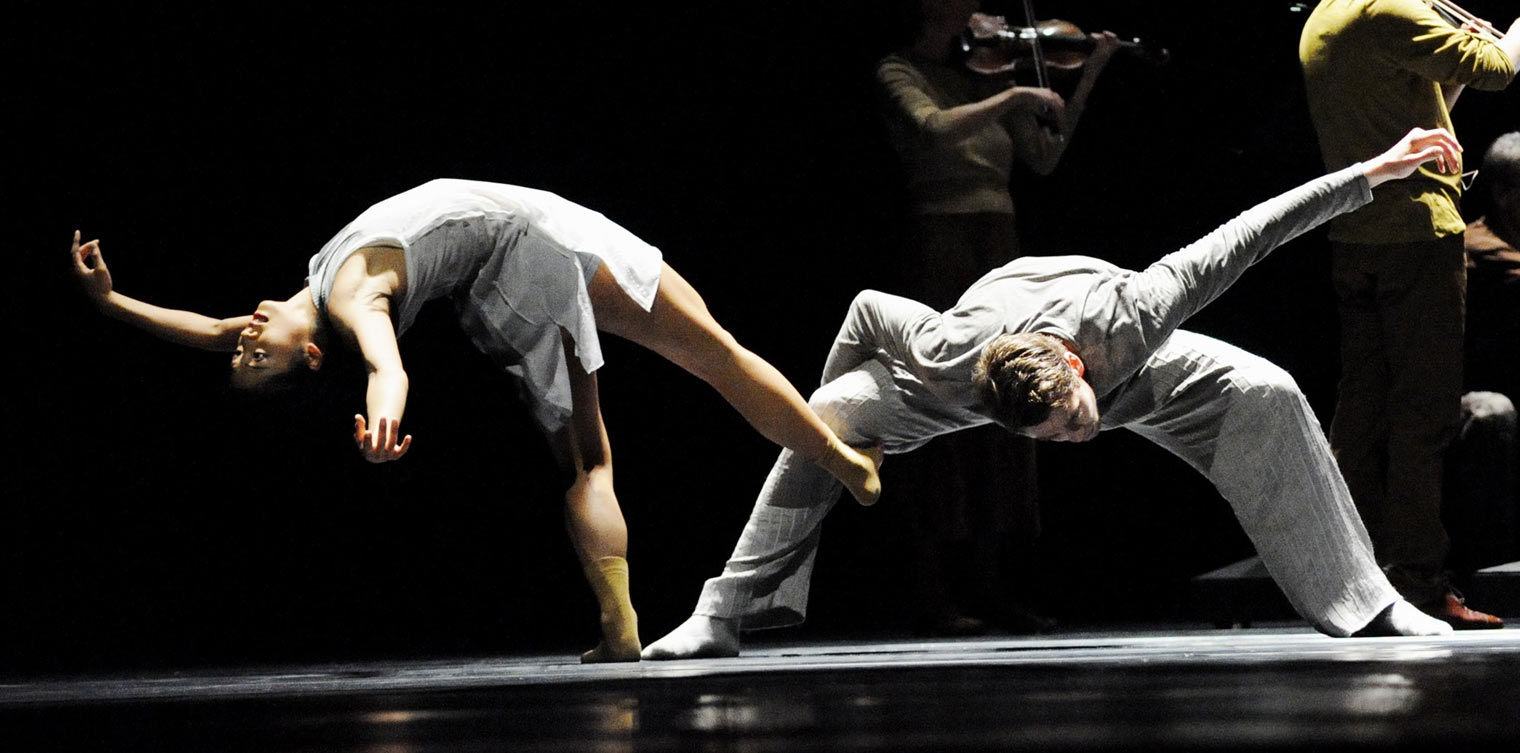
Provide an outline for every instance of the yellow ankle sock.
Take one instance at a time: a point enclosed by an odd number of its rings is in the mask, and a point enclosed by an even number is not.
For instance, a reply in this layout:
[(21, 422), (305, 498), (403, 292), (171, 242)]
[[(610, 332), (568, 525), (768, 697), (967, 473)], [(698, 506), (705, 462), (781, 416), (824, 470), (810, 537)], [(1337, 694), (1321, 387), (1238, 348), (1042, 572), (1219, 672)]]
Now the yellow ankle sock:
[(624, 557), (610, 556), (600, 558), (586, 566), (584, 571), (600, 606), (603, 640), (594, 648), (581, 656), (582, 663), (637, 661), (640, 656), (641, 645), (638, 636), (637, 617), (630, 600), (628, 565)]
[(862, 451), (834, 441), (822, 459), (818, 461), (819, 465), (840, 481), (856, 500), (862, 505), (869, 506), (876, 502), (881, 492), (881, 482), (877, 471), (882, 459), (882, 452), (879, 446)]

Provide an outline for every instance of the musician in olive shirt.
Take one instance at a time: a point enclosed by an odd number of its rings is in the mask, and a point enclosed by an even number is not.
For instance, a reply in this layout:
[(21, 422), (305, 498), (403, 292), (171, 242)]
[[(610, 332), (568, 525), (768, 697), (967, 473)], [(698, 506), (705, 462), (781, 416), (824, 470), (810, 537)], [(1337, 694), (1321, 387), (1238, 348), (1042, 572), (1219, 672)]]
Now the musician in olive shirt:
[[(1371, 204), (1331, 221), (1332, 263), (1341, 329), (1342, 374), (1331, 432), (1332, 447), (1373, 540), (1377, 558), (1401, 593), (1420, 608), (1461, 628), (1501, 626), (1496, 618), (1467, 608), (1449, 586), (1444, 570), (1449, 544), (1440, 519), (1443, 455), (1460, 421), (1464, 304), (1463, 222), (1457, 204), (1461, 189), (1460, 176), (1421, 168), (1412, 178), (1378, 186)], [(1520, 52), (1520, 19), (1500, 41), (1452, 24), (1421, 0), (1322, 0), (1306, 21), (1299, 48), (1311, 114), (1326, 167), (1335, 170), (1371, 156), (1411, 127), (1453, 129), (1449, 110), (1464, 87), (1500, 90), (1513, 79)]]

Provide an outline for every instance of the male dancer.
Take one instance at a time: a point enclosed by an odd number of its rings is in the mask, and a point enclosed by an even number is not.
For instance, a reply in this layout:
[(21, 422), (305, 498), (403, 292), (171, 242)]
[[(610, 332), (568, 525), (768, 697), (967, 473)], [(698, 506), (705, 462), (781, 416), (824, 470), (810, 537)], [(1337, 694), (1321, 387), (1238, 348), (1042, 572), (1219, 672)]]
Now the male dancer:
[[(1178, 327), (1277, 246), (1333, 217), (1371, 201), (1371, 187), (1409, 174), (1432, 160), (1442, 172), (1456, 169), (1459, 146), (1448, 131), (1415, 129), (1388, 151), (1259, 205), (1194, 243), (1135, 273), (1089, 257), (1022, 258), (994, 270), (968, 289), (956, 306), (941, 314), (912, 300), (868, 291), (856, 296), (810, 403), (847, 443), (881, 443), (889, 454), (907, 452), (935, 436), (991, 422), (1037, 439), (1086, 442), (1103, 429), (1126, 427), (1171, 451), (1205, 474), (1229, 501), (1265, 563), (1300, 614), (1328, 635), (1435, 635), (1451, 629), (1402, 600), (1375, 563), (1367, 536), (1316, 419), (1290, 376), (1262, 358)], [(841, 489), (832, 478), (783, 450), (722, 575), (707, 582), (691, 619), (643, 651), (646, 660), (738, 655), (739, 631), (801, 622), (822, 520)]]

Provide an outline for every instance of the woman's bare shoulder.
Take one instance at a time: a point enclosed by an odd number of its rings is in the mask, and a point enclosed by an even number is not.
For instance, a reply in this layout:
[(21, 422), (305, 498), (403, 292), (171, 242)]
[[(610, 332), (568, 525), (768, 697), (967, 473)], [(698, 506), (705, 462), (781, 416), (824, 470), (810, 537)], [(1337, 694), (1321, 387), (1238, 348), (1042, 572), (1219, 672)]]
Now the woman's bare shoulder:
[(407, 283), (405, 253), (401, 248), (389, 246), (368, 246), (357, 250), (340, 265), (334, 277), (331, 297), (334, 302), (342, 300), (362, 300), (380, 296), (389, 297), (402, 294)]

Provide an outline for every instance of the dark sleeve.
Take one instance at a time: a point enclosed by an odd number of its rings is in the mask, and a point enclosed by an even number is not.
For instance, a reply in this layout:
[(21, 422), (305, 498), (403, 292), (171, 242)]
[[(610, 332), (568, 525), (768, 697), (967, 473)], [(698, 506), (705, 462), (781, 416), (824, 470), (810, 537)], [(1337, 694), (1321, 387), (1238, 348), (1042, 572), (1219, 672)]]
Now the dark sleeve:
[(1475, 89), (1494, 91), (1502, 89), (1515, 77), (1514, 67), (1505, 52), (1497, 44), (1451, 25), (1425, 3), (1418, 0), (1382, 0), (1373, 6), (1369, 20), (1380, 41), (1376, 48), (1394, 66), (1440, 84), (1469, 86)]

